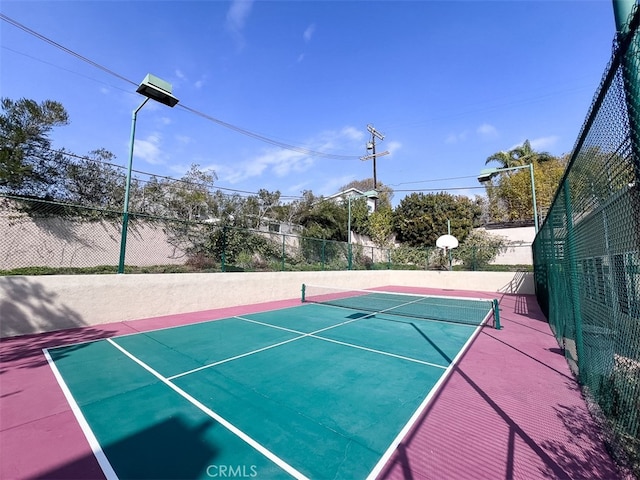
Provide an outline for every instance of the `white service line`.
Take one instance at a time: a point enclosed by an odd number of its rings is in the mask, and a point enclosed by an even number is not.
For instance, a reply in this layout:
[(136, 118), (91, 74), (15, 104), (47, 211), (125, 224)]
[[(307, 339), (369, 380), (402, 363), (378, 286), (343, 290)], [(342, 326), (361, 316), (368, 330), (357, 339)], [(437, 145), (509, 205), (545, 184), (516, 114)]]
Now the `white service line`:
[(478, 335), (492, 312), (488, 312), (484, 319), (465, 343), (449, 366), (443, 373), (441, 377), (431, 389), (425, 398), (385, 452), (376, 465), (368, 475), (366, 480), (374, 480), (381, 472), (399, 445), (416, 423), (441, 387), (441, 386), (450, 375), (472, 343)]
[(118, 477), (106, 456), (83, 414), (48, 351), (45, 347), (43, 352), (56, 379), (63, 392), (64, 395), (89, 444), (91, 449), (107, 480), (117, 480)]
[(128, 357), (153, 375), (203, 412), (221, 424), (227, 429), (281, 468), (295, 478), (303, 480), (309, 480), (306, 476), (277, 456), (272, 452), (222, 417), (193, 397), (149, 366), (112, 340), (108, 339), (106, 340)]
[(317, 334), (328, 330), (354, 322), (375, 314), (372, 314), (350, 320), (334, 325), (323, 328), (312, 332), (306, 333), (284, 327), (274, 325), (242, 317), (234, 317), (239, 319), (294, 333), (303, 335), (292, 340), (297, 340), (305, 337), (309, 337), (349, 347), (371, 352), (425, 365), (432, 366), (438, 368), (445, 369), (448, 367), (441, 365), (396, 354), (358, 345), (329, 338), (318, 335)]

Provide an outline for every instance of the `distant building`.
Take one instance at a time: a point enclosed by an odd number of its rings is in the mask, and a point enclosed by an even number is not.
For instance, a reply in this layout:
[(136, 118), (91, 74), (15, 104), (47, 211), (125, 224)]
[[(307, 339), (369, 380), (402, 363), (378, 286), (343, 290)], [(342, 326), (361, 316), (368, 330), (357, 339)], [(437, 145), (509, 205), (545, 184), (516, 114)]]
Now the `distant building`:
[[(352, 197), (352, 201), (358, 198), (363, 197), (364, 192), (352, 187), (346, 190), (337, 193), (326, 198), (337, 202), (342, 201), (347, 202), (348, 198)], [(367, 205), (370, 213), (374, 213), (376, 204), (375, 200), (367, 197)]]

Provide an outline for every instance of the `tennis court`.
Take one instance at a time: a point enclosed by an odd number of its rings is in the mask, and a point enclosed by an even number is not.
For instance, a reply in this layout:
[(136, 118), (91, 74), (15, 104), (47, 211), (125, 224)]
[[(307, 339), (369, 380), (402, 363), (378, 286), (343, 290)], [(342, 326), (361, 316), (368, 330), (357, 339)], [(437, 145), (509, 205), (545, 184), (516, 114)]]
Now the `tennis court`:
[(428, 403), (456, 361), (492, 314), (492, 301), (374, 292), (307, 288), (305, 302), (297, 306), (47, 349), (46, 356), (107, 478), (210, 478), (214, 476), (257, 476), (267, 478), (364, 478), (377, 476), (399, 443)]
[[(121, 322), (5, 339), (0, 344), (2, 390), (0, 424), (0, 476), (4, 479), (99, 479), (117, 475), (121, 478), (292, 478), (283, 463), (311, 478), (329, 478), (331, 468), (339, 478), (408, 479), (521, 478), (534, 479), (563, 478), (621, 479), (602, 441), (600, 428), (590, 415), (576, 382), (533, 295), (499, 294), (501, 330), (494, 329), (492, 315), (485, 327), (415, 318), (407, 310), (403, 316), (314, 304), (312, 288), (305, 303), (298, 298)], [(395, 292), (485, 298), (489, 304), (495, 293), (387, 285), (378, 289)], [(186, 398), (118, 348), (125, 350), (192, 398)], [(244, 353), (249, 355), (181, 376), (176, 375)], [(47, 352), (61, 376), (63, 389), (43, 352)], [(323, 301), (342, 302), (341, 295), (323, 293)], [(464, 354), (464, 335), (477, 333)], [(449, 371), (419, 362), (448, 365)], [(260, 352), (255, 350), (291, 340)], [(451, 343), (452, 332), (461, 337)], [(433, 378), (442, 372), (439, 385)]]

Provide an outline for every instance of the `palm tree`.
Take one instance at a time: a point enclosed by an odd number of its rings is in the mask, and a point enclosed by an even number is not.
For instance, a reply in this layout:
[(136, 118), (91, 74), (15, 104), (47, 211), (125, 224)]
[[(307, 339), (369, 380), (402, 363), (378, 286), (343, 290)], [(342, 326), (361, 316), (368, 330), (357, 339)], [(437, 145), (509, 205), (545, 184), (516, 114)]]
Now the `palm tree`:
[(507, 152), (505, 151), (501, 151), (493, 154), (486, 159), (485, 164), (486, 165), (494, 161), (499, 163), (501, 168), (508, 168), (515, 165), (513, 164), (514, 160), (511, 151)]
[(523, 144), (508, 151), (503, 151), (497, 152), (488, 157), (485, 162), (485, 165), (491, 162), (497, 162), (500, 164), (500, 168), (508, 168), (528, 165), (532, 163), (541, 163), (556, 158), (547, 152), (536, 152), (531, 146), (529, 140), (525, 140)]
[(512, 166), (528, 165), (532, 163), (542, 163), (550, 160), (555, 157), (547, 152), (536, 152), (531, 146), (529, 140), (526, 140), (522, 145), (511, 150), (510, 153), (517, 163)]

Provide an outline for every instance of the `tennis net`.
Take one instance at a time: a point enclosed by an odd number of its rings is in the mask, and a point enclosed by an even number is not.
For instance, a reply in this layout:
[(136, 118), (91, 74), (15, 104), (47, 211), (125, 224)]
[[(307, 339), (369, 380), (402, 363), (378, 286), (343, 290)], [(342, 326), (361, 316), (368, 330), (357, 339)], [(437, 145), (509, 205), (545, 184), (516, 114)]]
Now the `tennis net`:
[(493, 315), (493, 325), (496, 329), (500, 329), (498, 301), (494, 299), (480, 299), (456, 297), (414, 294), (368, 290), (345, 289), (302, 284), (302, 302), (317, 303), (359, 310), (361, 311), (423, 319), (474, 325), (482, 325)]

